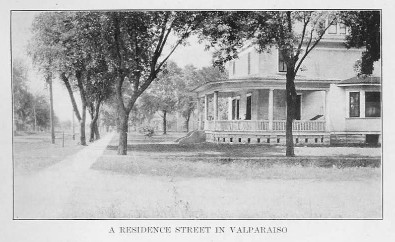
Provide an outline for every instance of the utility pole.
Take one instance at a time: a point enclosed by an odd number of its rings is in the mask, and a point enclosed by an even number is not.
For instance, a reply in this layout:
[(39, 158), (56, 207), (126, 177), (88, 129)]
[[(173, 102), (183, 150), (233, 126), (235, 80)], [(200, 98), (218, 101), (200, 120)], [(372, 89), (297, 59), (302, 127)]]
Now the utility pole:
[(37, 99), (35, 95), (33, 98), (33, 106), (34, 122), (34, 131), (37, 132), (37, 121), (36, 106), (36, 100), (37, 102), (36, 98)]
[(47, 82), (49, 86), (50, 102), (50, 115), (51, 133), (51, 143), (54, 144), (55, 144), (55, 139), (54, 122), (54, 118), (53, 101), (53, 97), (52, 80), (52, 76), (50, 72), (47, 73), (47, 78), (46, 82)]

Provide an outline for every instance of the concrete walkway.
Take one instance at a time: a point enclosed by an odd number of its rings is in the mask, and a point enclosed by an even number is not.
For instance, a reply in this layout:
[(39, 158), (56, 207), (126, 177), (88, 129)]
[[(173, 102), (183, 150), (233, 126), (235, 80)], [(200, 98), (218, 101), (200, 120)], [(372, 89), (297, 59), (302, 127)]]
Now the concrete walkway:
[(109, 133), (100, 140), (90, 145), (79, 152), (48, 168), (32, 175), (25, 175), (15, 176), (14, 181), (14, 219), (42, 219), (53, 218), (60, 219), (71, 192), (76, 182), (80, 180), (89, 169), (92, 164), (101, 156), (114, 135), (114, 133)]

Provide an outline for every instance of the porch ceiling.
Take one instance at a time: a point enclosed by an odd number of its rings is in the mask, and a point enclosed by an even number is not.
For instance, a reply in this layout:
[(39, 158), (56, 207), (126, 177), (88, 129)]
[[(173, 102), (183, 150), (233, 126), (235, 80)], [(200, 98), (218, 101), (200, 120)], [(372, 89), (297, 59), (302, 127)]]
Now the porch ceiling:
[[(203, 96), (207, 94), (213, 93), (214, 91), (225, 92), (235, 92), (248, 89), (285, 89), (285, 85), (286, 83), (285, 79), (262, 79), (233, 79), (219, 82), (215, 82), (207, 83), (194, 89), (193, 92), (197, 92), (198, 96)], [(337, 82), (337, 80), (295, 80), (295, 85), (297, 90), (325, 90), (329, 89), (331, 83)]]

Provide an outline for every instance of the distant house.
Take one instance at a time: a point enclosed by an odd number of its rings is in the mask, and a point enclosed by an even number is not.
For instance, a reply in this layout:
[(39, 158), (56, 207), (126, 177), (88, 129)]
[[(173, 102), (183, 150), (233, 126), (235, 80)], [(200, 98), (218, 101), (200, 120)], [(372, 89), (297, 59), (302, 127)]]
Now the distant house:
[[(344, 27), (339, 24), (327, 34), (305, 60), (296, 77), (295, 83), (297, 92), (297, 117), (293, 124), (294, 144), (380, 143), (381, 137), (381, 73), (375, 73), (374, 77), (358, 78), (354, 70), (354, 66), (357, 60), (361, 58), (362, 49), (346, 49), (344, 45), (345, 31)], [(206, 132), (206, 140), (210, 142), (229, 143), (258, 143), (285, 144), (286, 102), (285, 93), (286, 67), (278, 50), (274, 47), (268, 52), (258, 53), (251, 47), (241, 51), (238, 58), (228, 64), (229, 80), (208, 83), (195, 89), (198, 97), (198, 128)], [(226, 102), (226, 108), (218, 104)], [(380, 67), (376, 66), (375, 70), (380, 71)]]

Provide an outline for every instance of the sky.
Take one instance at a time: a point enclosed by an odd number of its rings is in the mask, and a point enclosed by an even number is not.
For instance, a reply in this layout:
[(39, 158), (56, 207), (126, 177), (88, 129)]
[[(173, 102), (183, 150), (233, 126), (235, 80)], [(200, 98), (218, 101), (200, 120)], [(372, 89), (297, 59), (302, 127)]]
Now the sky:
[[(42, 76), (33, 65), (31, 59), (27, 54), (27, 47), (29, 40), (32, 36), (31, 29), (31, 25), (35, 15), (39, 12), (32, 11), (26, 12), (19, 11), (21, 12), (12, 12), (11, 24), (12, 46), (12, 59), (21, 58), (29, 67), (29, 87), (32, 93), (39, 93), (48, 94), (48, 88), (46, 88), (45, 83)], [(181, 67), (191, 64), (199, 68), (211, 65), (211, 53), (204, 50), (204, 44), (199, 44), (196, 37), (191, 37), (187, 46), (179, 46), (169, 59), (176, 62)], [(61, 83), (59, 79), (55, 79), (53, 83), (54, 109), (55, 114), (59, 119), (61, 121), (71, 120), (73, 113), (69, 96), (65, 87)], [(76, 95), (78, 102), (81, 103), (78, 99), (78, 95)]]

